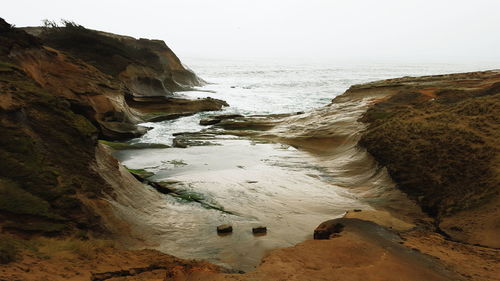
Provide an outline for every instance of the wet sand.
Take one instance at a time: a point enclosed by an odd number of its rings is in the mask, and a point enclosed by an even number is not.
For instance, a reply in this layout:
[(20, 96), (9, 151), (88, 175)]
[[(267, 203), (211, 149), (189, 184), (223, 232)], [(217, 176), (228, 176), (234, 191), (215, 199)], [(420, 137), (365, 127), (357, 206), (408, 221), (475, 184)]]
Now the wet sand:
[[(291, 146), (267, 143), (256, 143), (248, 140), (231, 138), (226, 140), (220, 139), (216, 141), (219, 145), (191, 147), (186, 149), (181, 148), (121, 151), (114, 154), (125, 165), (130, 168), (143, 168), (156, 174), (150, 180), (171, 182), (173, 188), (194, 193), (211, 205), (219, 206), (234, 215), (212, 209), (208, 209), (196, 202), (190, 202), (164, 194), (155, 202), (150, 203), (159, 206), (155, 212), (144, 214), (142, 218), (156, 230), (153, 248), (184, 258), (198, 258), (244, 271), (252, 270), (269, 250), (277, 248), (288, 247), (312, 237), (312, 231), (319, 223), (330, 218), (342, 216), (346, 210), (356, 208), (366, 209), (370, 207), (357, 199), (355, 194), (332, 184), (319, 162), (308, 153), (296, 150)], [(225, 237), (218, 236), (215, 230), (216, 226), (225, 223), (233, 224), (234, 233)], [(267, 235), (257, 237), (252, 234), (252, 227), (263, 225), (269, 229)]]
[[(159, 194), (134, 207), (119, 202), (131, 202), (138, 194), (125, 194), (126, 200), (117, 200), (113, 203), (119, 215), (125, 220), (136, 224), (135, 232), (147, 247), (156, 249), (183, 258), (193, 258), (202, 259), (237, 270), (251, 271), (259, 264), (262, 257), (272, 249), (289, 247), (312, 237), (313, 229), (323, 221), (340, 217), (349, 209), (370, 209), (374, 206), (389, 206), (403, 215), (418, 210), (397, 190), (385, 171), (379, 168), (367, 152), (357, 146), (360, 131), (364, 127), (357, 120), (368, 104), (368, 100), (338, 104), (296, 116), (282, 117), (273, 121), (277, 126), (268, 131), (230, 130), (224, 131), (233, 135), (221, 135), (218, 129), (209, 141), (212, 145), (195, 146), (184, 148), (125, 150), (115, 152), (114, 156), (124, 165), (133, 169), (144, 169), (155, 174), (150, 180), (168, 182), (171, 188), (196, 196), (209, 205), (216, 206), (219, 210), (210, 209), (196, 202)], [(228, 223), (233, 225), (234, 233), (223, 237), (216, 235), (216, 226)], [(268, 227), (268, 235), (256, 237), (251, 232), (252, 227), (262, 225)], [(267, 118), (258, 117), (256, 122), (270, 122)], [(252, 137), (236, 137), (251, 133)], [(190, 137), (196, 139), (196, 133)]]

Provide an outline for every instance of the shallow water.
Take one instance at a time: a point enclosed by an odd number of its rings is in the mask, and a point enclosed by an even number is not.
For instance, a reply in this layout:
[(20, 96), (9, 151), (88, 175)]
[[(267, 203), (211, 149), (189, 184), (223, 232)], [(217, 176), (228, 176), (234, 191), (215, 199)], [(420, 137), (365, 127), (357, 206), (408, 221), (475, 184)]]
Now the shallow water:
[[(192, 147), (187, 149), (174, 148), (170, 149), (120, 152), (117, 156), (126, 165), (133, 168), (146, 167), (148, 171), (158, 172), (152, 179), (158, 180), (179, 181), (175, 188), (200, 193), (204, 200), (212, 205), (220, 206), (233, 215), (216, 210), (208, 209), (196, 202), (190, 202), (165, 195), (165, 203), (162, 210), (156, 213), (152, 221), (161, 236), (161, 241), (157, 248), (168, 253), (183, 257), (208, 259), (213, 262), (240, 269), (249, 270), (255, 266), (266, 251), (274, 248), (290, 246), (311, 236), (314, 229), (321, 221), (342, 215), (348, 208), (367, 208), (366, 204), (360, 202), (346, 190), (330, 184), (323, 180), (323, 174), (315, 159), (306, 153), (296, 150), (291, 147), (277, 144), (254, 143), (242, 139), (221, 141), (222, 145)], [(220, 237), (216, 234), (215, 226), (227, 223), (233, 224), (234, 232), (231, 236)], [(267, 236), (254, 237), (251, 228), (260, 225), (267, 226), (268, 232)]]
[[(392, 183), (384, 169), (379, 169), (366, 152), (356, 146), (359, 133), (364, 127), (356, 121), (367, 105), (362, 102), (338, 105), (332, 108), (312, 110), (330, 103), (331, 99), (345, 91), (350, 85), (375, 80), (410, 75), (421, 75), (478, 70), (472, 66), (446, 65), (403, 65), (339, 66), (320, 64), (302, 64), (214, 61), (194, 61), (191, 65), (200, 76), (212, 83), (202, 88), (205, 92), (184, 92), (179, 94), (192, 98), (209, 96), (225, 100), (231, 105), (223, 113), (257, 114), (284, 113), (303, 111), (307, 113), (292, 117), (269, 133), (279, 137), (292, 139), (296, 136), (317, 136), (322, 142), (302, 143), (303, 151), (288, 145), (260, 142), (232, 136), (218, 136), (212, 142), (216, 145), (179, 148), (119, 151), (115, 156), (128, 168), (142, 168), (155, 173), (154, 181), (170, 181), (177, 190), (191, 192), (209, 205), (223, 209), (227, 212), (209, 208), (198, 203), (166, 195), (151, 197), (148, 202), (149, 211), (131, 210), (129, 206), (116, 204), (124, 219), (141, 222), (145, 231), (143, 240), (151, 247), (179, 257), (204, 259), (233, 268), (247, 271), (253, 269), (268, 250), (290, 246), (309, 238), (317, 225), (326, 220), (341, 216), (348, 209), (360, 208), (366, 209), (386, 197), (394, 196)], [(141, 138), (131, 141), (171, 144), (175, 132), (196, 132), (206, 128), (197, 124), (201, 118), (214, 113), (201, 113), (193, 116), (146, 125), (154, 128)], [(233, 224), (234, 234), (222, 237), (217, 235), (215, 227), (225, 223)], [(252, 235), (251, 228), (260, 225), (268, 226), (268, 235), (256, 237)], [(308, 148), (328, 147), (326, 151), (316, 151)]]

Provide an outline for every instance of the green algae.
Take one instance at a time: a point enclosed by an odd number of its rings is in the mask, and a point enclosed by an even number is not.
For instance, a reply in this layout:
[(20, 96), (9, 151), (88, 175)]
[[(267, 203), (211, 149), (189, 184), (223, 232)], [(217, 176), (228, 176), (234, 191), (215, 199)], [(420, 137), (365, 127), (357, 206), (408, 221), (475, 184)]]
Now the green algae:
[(147, 178), (155, 175), (154, 174), (154, 173), (147, 171), (143, 169), (131, 169), (127, 167), (126, 168), (130, 173), (135, 174), (142, 178)]

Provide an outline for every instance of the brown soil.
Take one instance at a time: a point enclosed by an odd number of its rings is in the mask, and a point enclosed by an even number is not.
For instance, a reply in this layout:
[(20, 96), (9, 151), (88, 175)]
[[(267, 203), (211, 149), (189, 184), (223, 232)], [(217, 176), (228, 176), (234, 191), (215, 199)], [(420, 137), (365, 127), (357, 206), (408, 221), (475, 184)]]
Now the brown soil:
[(23, 255), (22, 261), (14, 262), (8, 265), (0, 265), (0, 280), (11, 281), (65, 281), (69, 280), (76, 281), (102, 281), (106, 280), (113, 281), (130, 281), (135, 280), (162, 281), (168, 272), (175, 270), (181, 270), (187, 272), (194, 272), (198, 271), (209, 272), (217, 272), (221, 270), (219, 267), (202, 262), (183, 260), (152, 250), (128, 251), (109, 247), (99, 249), (89, 257), (82, 257), (81, 254), (68, 251), (57, 252), (52, 257), (41, 257), (37, 254), (27, 253)]

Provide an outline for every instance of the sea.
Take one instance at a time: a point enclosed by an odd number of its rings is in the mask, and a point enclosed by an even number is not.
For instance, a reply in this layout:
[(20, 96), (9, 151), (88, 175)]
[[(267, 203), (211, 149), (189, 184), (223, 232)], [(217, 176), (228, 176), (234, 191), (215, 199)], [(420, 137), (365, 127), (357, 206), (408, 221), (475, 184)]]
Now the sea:
[[(178, 92), (177, 96), (189, 98), (197, 98), (210, 97), (225, 100), (230, 106), (217, 114), (232, 113), (246, 115), (275, 114), (307, 111), (329, 104), (333, 98), (343, 93), (352, 85), (378, 80), (408, 76), (419, 76), (488, 70), (500, 68), (500, 63), (389, 63), (371, 63), (365, 64), (357, 62), (352, 63), (318, 62), (308, 62), (289, 60), (250, 59), (246, 60), (228, 59), (199, 59), (189, 58), (185, 60), (187, 66), (208, 83), (197, 91)], [(181, 132), (195, 132), (203, 129), (198, 124), (200, 119), (214, 113), (201, 113), (194, 116), (156, 123), (147, 123), (143, 125), (154, 128), (138, 141), (168, 144), (172, 142), (172, 133)]]

